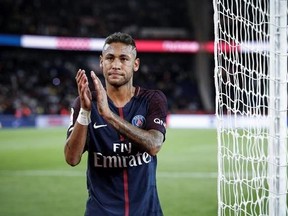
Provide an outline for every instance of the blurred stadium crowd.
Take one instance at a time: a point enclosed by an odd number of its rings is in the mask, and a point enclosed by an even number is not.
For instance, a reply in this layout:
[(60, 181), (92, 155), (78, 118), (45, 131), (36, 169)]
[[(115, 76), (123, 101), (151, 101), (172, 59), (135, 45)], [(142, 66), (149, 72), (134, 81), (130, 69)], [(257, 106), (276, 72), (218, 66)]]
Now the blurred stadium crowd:
[[(120, 1), (116, 0), (107, 1), (103, 0), (83, 0), (75, 2), (67, 0), (17, 0), (13, 1), (2, 0), (0, 11), (0, 33), (9, 34), (23, 34), (78, 37), (105, 37), (109, 34), (118, 31), (124, 31), (130, 33), (134, 38), (151, 39), (193, 39), (193, 32), (187, 23), (188, 15), (184, 4), (174, 4), (176, 0), (161, 0), (155, 1), (135, 0)], [(98, 59), (100, 53), (94, 52), (61, 51), (49, 50), (41, 50), (6, 47), (1, 46), (0, 51), (0, 114), (13, 114), (19, 117), (36, 114), (60, 114), (65, 115), (69, 114), (71, 103), (77, 94), (77, 90), (74, 76), (79, 67), (89, 72), (94, 69), (101, 77)], [(168, 99), (169, 111), (173, 113), (186, 112), (198, 112), (202, 109), (197, 87), (197, 83), (194, 78), (192, 69), (194, 59), (192, 55), (184, 54), (165, 54), (139, 53), (141, 64), (140, 70), (135, 75), (135, 84), (148, 88), (161, 89), (166, 95)]]
[[(91, 37), (104, 37), (116, 31), (124, 31), (131, 34), (134, 38), (150, 38), (154, 36), (158, 37), (160, 35), (166, 37), (191, 37), (192, 33), (188, 21), (187, 6), (184, 0), (182, 4), (175, 4), (175, 0), (159, 0), (155, 1), (149, 0), (127, 0), (123, 1), (115, 0), (83, 0), (79, 1), (63, 0), (51, 0), (47, 1), (43, 0), (1, 0), (1, 12), (0, 25), (1, 33), (24, 34), (49, 35), (64, 36)], [(156, 32), (157, 29), (161, 29), (161, 32)]]

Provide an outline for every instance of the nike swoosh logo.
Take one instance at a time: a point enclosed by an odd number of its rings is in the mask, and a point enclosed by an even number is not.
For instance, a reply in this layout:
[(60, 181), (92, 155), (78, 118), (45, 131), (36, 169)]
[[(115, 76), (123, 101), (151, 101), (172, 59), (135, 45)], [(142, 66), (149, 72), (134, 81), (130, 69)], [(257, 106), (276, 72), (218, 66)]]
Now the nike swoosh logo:
[(108, 126), (106, 124), (104, 125), (98, 125), (95, 123), (94, 122), (93, 128), (96, 129), (103, 127), (104, 127)]

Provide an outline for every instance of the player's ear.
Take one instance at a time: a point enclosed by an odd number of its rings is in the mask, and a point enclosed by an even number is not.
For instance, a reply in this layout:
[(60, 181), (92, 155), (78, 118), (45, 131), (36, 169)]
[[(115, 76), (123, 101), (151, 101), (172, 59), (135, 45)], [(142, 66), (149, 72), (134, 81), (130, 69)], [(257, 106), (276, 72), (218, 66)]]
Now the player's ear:
[(138, 71), (140, 64), (140, 59), (138, 58), (136, 58), (134, 62), (133, 70), (134, 72)]
[(101, 54), (100, 56), (100, 61), (99, 62), (101, 70), (103, 67), (103, 58)]

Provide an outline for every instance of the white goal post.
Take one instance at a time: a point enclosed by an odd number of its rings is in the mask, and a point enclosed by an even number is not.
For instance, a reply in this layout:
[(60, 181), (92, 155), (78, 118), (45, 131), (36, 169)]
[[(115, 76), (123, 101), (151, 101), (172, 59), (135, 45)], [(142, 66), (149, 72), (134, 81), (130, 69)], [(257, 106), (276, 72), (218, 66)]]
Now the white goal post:
[[(288, 160), (287, 155), (287, 52), (288, 39), (287, 34), (287, 0), (213, 0), (214, 12), (215, 47), (215, 69), (214, 73), (216, 96), (216, 106), (218, 153), (218, 216), (247, 216), (258, 215), (265, 216), (288, 216), (287, 204), (288, 200), (287, 179)], [(241, 124), (244, 120), (247, 124)]]

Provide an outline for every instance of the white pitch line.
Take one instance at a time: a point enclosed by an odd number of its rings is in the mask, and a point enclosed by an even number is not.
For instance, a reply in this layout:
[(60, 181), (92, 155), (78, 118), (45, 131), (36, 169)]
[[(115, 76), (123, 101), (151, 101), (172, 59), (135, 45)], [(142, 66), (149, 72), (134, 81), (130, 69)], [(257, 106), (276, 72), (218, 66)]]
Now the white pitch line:
[(157, 177), (162, 178), (162, 177), (169, 178), (217, 178), (218, 174), (215, 172), (157, 172)]
[(17, 170), (13, 171), (7, 170), (2, 170), (4, 171), (0, 171), (0, 177), (1, 175), (4, 176), (70, 176), (74, 177), (81, 176), (85, 176), (85, 171), (79, 171), (73, 170), (75, 171), (63, 170)]
[[(13, 171), (9, 170), (1, 170), (0, 172), (0, 176), (50, 176), (79, 177), (85, 177), (86, 173), (86, 171), (80, 171), (76, 170), (72, 171), (68, 170), (17, 170)], [(162, 178), (214, 178), (212, 179), (217, 178), (217, 173), (215, 172), (157, 172), (157, 177)]]

